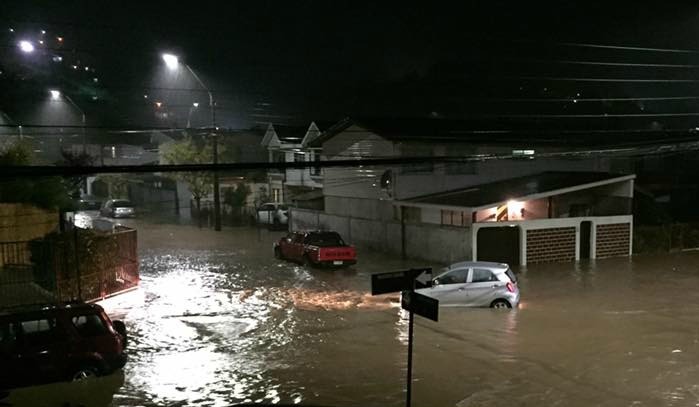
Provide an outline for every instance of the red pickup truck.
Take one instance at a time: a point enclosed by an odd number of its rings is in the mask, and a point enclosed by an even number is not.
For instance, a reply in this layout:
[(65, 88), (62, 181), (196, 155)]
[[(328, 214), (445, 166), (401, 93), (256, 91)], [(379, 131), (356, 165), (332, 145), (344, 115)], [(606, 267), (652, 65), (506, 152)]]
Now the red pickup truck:
[(338, 233), (329, 231), (311, 231), (307, 232), (293, 232), (282, 238), (274, 244), (274, 254), (276, 258), (294, 261), (310, 266), (318, 266), (341, 267), (356, 264), (356, 250), (354, 246), (347, 245)]

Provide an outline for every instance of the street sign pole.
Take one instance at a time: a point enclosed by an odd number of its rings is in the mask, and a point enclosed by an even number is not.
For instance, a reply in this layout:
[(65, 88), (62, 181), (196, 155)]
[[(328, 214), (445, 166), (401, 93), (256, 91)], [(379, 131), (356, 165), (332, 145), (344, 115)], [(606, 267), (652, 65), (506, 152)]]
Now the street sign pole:
[(426, 275), (432, 276), (432, 268), (423, 268), (421, 269), (413, 269), (402, 271), (382, 273), (372, 275), (372, 295), (377, 295), (395, 292), (402, 292), (401, 307), (409, 312), (408, 337), (407, 385), (406, 386), (406, 407), (411, 407), (412, 389), (413, 350), (414, 330), (414, 317), (415, 313), (431, 320), (438, 321), (438, 314), (439, 304), (438, 300), (415, 292), (416, 285), (416, 281), (420, 282), (423, 287), (426, 283), (424, 279)]
[(412, 371), (413, 341), (414, 319), (414, 312), (409, 310), (408, 340), (408, 350), (407, 373), (407, 384), (406, 403), (406, 407), (411, 407), (411, 400), (412, 378)]

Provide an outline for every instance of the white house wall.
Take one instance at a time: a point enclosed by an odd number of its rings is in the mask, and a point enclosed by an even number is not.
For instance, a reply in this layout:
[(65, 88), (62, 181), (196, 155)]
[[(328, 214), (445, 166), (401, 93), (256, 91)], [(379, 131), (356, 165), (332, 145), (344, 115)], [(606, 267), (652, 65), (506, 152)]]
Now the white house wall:
[[(381, 188), (379, 184), (380, 178), (387, 168), (372, 166), (354, 166), (352, 167), (329, 167), (324, 169), (323, 191), (325, 196), (373, 199), (386, 199), (391, 198)], [(372, 157), (389, 157), (395, 155), (392, 143), (374, 134), (356, 126), (351, 126), (323, 144), (323, 150), (322, 159), (327, 160), (345, 160), (354, 158), (358, 159)]]

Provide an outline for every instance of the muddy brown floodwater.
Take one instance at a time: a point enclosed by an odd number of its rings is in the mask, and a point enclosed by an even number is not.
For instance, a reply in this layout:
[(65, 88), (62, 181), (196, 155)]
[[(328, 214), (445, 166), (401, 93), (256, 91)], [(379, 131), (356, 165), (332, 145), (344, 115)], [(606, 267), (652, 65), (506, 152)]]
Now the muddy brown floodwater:
[[(54, 392), (65, 398), (94, 394), (93, 405), (136, 406), (166, 405), (223, 406), (238, 402), (291, 403), (337, 406), (403, 406), (408, 324), (394, 296), (370, 297), (369, 286), (371, 273), (421, 265), (425, 262), (404, 261), (381, 254), (360, 251), (360, 264), (345, 271), (316, 271), (273, 259), (270, 247), (279, 234), (255, 229), (228, 229), (220, 233), (189, 227), (132, 221), (139, 231), (142, 282), (140, 290), (103, 302), (111, 316), (125, 320), (131, 336), (128, 363), (121, 377), (105, 379), (89, 388), (68, 384)], [(523, 301), (520, 310), (501, 312), (485, 309), (442, 309), (438, 323), (416, 318), (413, 398), (416, 406), (699, 406), (699, 253), (683, 253), (598, 261), (592, 264), (531, 266), (519, 272)], [(50, 385), (13, 393), (17, 405), (29, 394), (52, 394)]]

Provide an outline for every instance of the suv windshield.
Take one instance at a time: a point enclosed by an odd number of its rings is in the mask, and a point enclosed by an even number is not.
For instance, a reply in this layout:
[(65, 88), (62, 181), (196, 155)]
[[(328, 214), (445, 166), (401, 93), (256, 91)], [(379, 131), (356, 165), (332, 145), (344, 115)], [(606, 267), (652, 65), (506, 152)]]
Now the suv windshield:
[(132, 203), (130, 201), (124, 200), (116, 200), (118, 201), (114, 201), (112, 206), (115, 207), (133, 207)]

